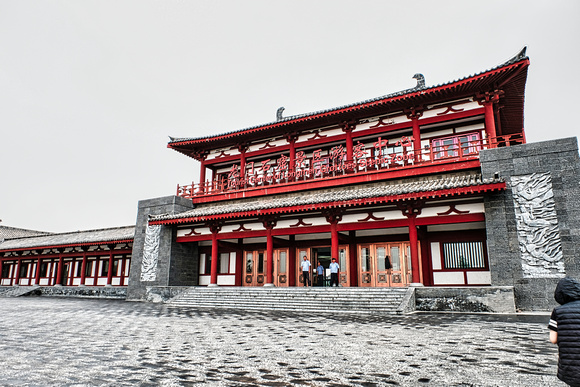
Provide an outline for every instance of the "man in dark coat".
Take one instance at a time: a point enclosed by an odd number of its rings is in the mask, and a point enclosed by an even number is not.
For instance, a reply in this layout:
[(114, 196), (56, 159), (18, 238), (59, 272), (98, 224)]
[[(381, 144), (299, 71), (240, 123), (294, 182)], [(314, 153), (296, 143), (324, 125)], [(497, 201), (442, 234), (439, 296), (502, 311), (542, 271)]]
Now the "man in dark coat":
[(553, 310), (548, 327), (550, 330), (550, 341), (555, 344), (557, 343), (559, 350), (558, 373), (557, 375), (559, 379), (571, 386), (580, 387), (580, 283), (572, 278), (567, 277), (560, 280), (556, 288), (554, 296), (556, 301), (561, 305)]

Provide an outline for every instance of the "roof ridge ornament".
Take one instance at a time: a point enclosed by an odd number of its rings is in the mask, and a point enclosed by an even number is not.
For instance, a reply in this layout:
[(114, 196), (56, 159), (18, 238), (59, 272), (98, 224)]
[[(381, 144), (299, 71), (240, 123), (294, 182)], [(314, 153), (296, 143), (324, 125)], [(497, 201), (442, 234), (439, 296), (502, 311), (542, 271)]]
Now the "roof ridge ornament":
[(414, 89), (421, 89), (425, 88), (425, 79), (424, 75), (420, 73), (416, 73), (412, 78), (417, 80), (417, 84)]
[(283, 111), (286, 109), (283, 107), (281, 107), (277, 109), (276, 116), (276, 121), (280, 121), (283, 120)]

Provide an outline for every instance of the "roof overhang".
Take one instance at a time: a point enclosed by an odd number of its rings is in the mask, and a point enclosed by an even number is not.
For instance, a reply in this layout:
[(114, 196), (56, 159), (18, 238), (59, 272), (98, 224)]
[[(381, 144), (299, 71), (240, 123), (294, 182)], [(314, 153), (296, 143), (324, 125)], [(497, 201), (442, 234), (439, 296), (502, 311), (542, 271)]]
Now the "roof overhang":
[(441, 85), (424, 88), (415, 88), (354, 104), (312, 113), (289, 117), (279, 121), (218, 135), (196, 138), (171, 139), (168, 147), (200, 161), (207, 150), (250, 142), (265, 136), (277, 136), (290, 133), (347, 122), (366, 117), (378, 116), (402, 110), (410, 107), (440, 103), (453, 99), (471, 97), (498, 90), (503, 92), (500, 105), (498, 136), (522, 132), (523, 126), (523, 114), (525, 85), (527, 78), (527, 69), (530, 62), (523, 49), (518, 55), (496, 68)]
[(365, 198), (344, 200), (339, 200), (327, 202), (270, 208), (266, 208), (249, 211), (244, 211), (220, 213), (197, 216), (183, 216), (175, 215), (168, 219), (164, 219), (162, 215), (156, 219), (154, 217), (149, 220), (149, 225), (172, 225), (209, 222), (214, 221), (225, 221), (234, 219), (253, 218), (263, 216), (312, 212), (330, 209), (360, 207), (371, 205), (394, 203), (415, 200), (435, 200), (441, 198), (445, 198), (461, 196), (470, 196), (497, 191), (501, 191), (506, 189), (506, 183), (503, 181), (494, 181), (494, 182), (468, 186), (417, 192), (413, 192)]

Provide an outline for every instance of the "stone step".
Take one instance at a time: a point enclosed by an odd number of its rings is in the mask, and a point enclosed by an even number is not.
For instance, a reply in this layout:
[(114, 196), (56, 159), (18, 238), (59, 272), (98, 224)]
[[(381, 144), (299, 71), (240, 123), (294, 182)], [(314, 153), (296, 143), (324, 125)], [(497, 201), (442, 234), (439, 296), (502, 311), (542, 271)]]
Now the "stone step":
[(402, 304), (407, 297), (407, 288), (247, 288), (243, 287), (217, 288), (196, 287), (187, 289), (181, 294), (166, 302), (170, 305), (182, 308), (206, 308), (252, 310), (275, 310), (279, 311), (345, 313), (394, 314), (408, 309)]

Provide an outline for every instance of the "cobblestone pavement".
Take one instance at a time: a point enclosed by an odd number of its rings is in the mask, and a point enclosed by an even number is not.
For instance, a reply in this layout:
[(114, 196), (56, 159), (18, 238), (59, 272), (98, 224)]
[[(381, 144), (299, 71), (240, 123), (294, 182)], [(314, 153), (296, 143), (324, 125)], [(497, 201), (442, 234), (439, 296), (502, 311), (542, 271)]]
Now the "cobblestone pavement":
[(164, 305), (105, 300), (33, 297), (0, 299), (0, 385), (5, 386), (180, 386), (201, 385), (224, 386), (392, 386), (564, 386), (556, 378), (557, 348), (548, 342), (547, 315), (414, 314), (405, 316), (372, 316), (350, 315), (328, 316), (282, 313), (251, 313), (210, 310), (175, 309)]

